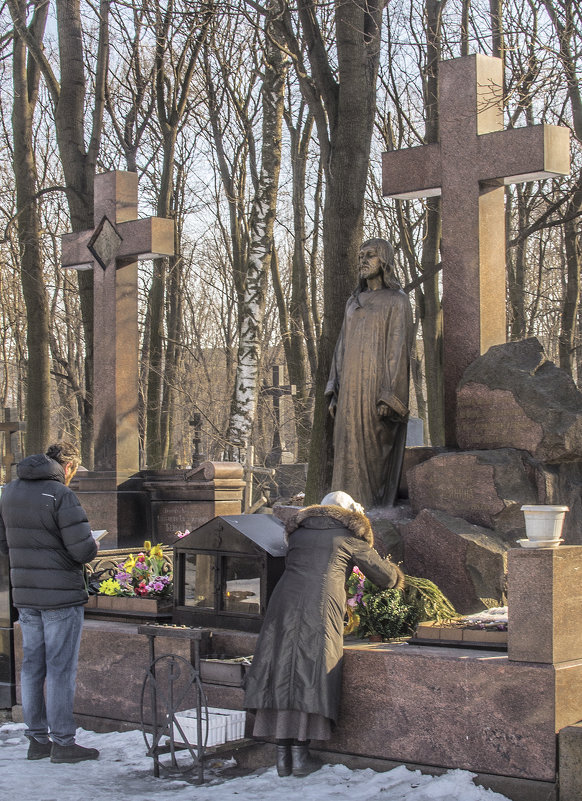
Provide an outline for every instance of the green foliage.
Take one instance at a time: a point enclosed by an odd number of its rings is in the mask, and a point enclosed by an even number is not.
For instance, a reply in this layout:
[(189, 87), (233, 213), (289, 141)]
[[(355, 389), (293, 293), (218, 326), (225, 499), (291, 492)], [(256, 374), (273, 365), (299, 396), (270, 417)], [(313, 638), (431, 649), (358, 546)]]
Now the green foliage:
[(428, 579), (410, 576), (405, 576), (405, 587), (403, 593), (405, 602), (418, 608), (421, 615), (417, 622), (431, 620), (442, 622), (450, 620), (457, 615), (453, 605), (435, 584)]
[(399, 590), (393, 589), (381, 590), (374, 594), (369, 596), (365, 606), (360, 607), (359, 614), (360, 621), (357, 631), (358, 637), (367, 637), (373, 635), (377, 635), (385, 639), (395, 638), (411, 634), (414, 630), (421, 617), (421, 608), (414, 604), (408, 604)]
[(427, 579), (409, 576), (405, 576), (405, 587), (403, 591), (392, 589), (382, 590), (366, 578), (356, 567), (348, 579), (346, 587), (348, 598), (348, 619), (344, 634), (356, 633), (358, 637), (380, 636), (383, 640), (411, 635), (419, 622), (429, 620), (442, 621), (451, 619), (456, 613), (452, 604), (433, 582)]

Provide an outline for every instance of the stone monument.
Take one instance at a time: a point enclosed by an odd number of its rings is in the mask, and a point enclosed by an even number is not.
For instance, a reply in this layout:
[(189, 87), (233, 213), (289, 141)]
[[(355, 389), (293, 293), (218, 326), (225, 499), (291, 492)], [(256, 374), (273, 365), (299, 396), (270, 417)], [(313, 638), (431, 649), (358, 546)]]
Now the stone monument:
[(441, 197), (443, 285), (443, 339), (446, 445), (456, 446), (455, 425), (456, 390), (466, 368), (491, 346), (506, 342), (504, 185), (565, 175), (569, 172), (569, 130), (565, 127), (542, 125), (503, 130), (503, 69), (501, 59), (476, 54), (439, 63), (439, 142), (383, 154), (383, 194), (391, 198)]
[[(525, 532), (521, 504), (561, 503), (574, 507), (565, 529), (567, 543), (578, 540), (582, 455), (577, 433), (582, 413), (582, 397), (558, 369), (542, 368), (544, 360), (539, 344), (505, 343), (506, 333), (504, 184), (568, 174), (569, 168), (569, 133), (566, 128), (542, 125), (503, 131), (502, 61), (479, 54), (443, 62), (439, 66), (439, 143), (383, 154), (383, 192), (394, 199), (441, 195), (442, 235), (446, 450), (431, 453), (427, 448), (407, 472), (406, 483), (411, 505), (410, 519), (395, 523), (403, 538), (405, 571), (433, 579), (453, 599), (461, 612), (476, 611), (488, 603), (503, 602), (507, 552)], [(516, 379), (524, 361), (533, 364), (529, 385), (525, 376)]]
[(174, 220), (152, 217), (137, 219), (137, 196), (138, 180), (137, 173), (114, 171), (95, 176), (94, 201), (95, 229), (62, 236), (62, 265), (70, 269), (92, 269), (94, 278), (94, 471), (79, 476), (76, 489), (94, 528), (106, 528), (110, 534), (102, 541), (102, 547), (115, 548), (119, 545), (120, 532), (131, 525), (147, 530), (147, 512), (139, 478), (138, 403), (138, 260), (172, 255), (174, 251)]

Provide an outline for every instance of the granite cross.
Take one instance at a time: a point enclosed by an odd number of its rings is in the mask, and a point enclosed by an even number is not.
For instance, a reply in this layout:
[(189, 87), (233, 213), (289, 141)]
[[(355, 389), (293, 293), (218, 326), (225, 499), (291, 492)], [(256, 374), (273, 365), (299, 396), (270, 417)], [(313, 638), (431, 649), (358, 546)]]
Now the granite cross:
[(569, 131), (565, 127), (542, 125), (503, 130), (503, 86), (502, 63), (500, 59), (477, 54), (442, 62), (439, 66), (439, 142), (383, 154), (383, 192), (385, 196), (402, 199), (441, 195), (443, 287), (442, 299), (446, 445), (455, 446), (456, 388), (467, 366), (491, 346), (506, 342), (505, 239), (504, 185), (564, 175), (569, 173)]
[(139, 470), (138, 405), (138, 301), (137, 264), (138, 260), (174, 255), (174, 222), (170, 219), (152, 217), (137, 219), (137, 173), (113, 171), (95, 176), (94, 199), (95, 229), (62, 236), (62, 266), (74, 269), (92, 269), (94, 277), (94, 365), (95, 471), (114, 473), (118, 484)]

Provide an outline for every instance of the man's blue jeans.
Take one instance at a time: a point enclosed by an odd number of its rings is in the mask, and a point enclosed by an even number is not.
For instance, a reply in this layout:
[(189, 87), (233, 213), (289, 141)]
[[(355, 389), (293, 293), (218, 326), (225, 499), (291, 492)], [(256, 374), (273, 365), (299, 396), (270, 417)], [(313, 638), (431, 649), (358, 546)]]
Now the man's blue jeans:
[[(21, 687), (23, 718), (27, 728), (26, 735), (47, 743), (49, 732), (51, 741), (60, 745), (69, 745), (75, 742), (76, 724), (73, 715), (73, 707), (78, 657), (84, 617), (83, 605), (67, 608), (48, 610), (19, 608), (19, 620), (22, 633), (23, 653), (21, 676)], [(44, 690), (46, 680), (46, 702)]]

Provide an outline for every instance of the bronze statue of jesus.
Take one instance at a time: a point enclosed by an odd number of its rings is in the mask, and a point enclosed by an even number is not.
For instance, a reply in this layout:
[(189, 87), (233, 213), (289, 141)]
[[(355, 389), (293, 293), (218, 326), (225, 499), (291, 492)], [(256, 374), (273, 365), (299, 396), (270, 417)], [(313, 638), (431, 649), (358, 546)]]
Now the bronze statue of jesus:
[(393, 271), (394, 253), (390, 243), (382, 239), (372, 239), (363, 243), (359, 255), (359, 283), (347, 302), (341, 331), (336, 346), (325, 394), (330, 400), (329, 409), (334, 419), (334, 465), (331, 489), (345, 491), (367, 508), (394, 504), (399, 484), (405, 445), (408, 413), (410, 353), (413, 339), (413, 317), (408, 295), (402, 291)]

